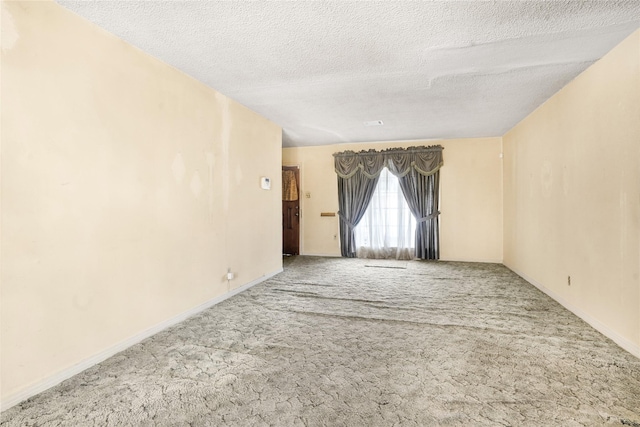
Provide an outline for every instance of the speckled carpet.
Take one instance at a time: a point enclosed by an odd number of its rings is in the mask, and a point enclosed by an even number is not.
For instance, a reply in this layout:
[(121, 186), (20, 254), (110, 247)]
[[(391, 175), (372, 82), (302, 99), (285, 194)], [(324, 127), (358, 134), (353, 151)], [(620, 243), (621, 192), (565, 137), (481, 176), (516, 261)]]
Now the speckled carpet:
[(464, 425), (469, 426), (532, 426), (615, 425), (640, 426), (640, 360), (625, 352), (565, 309), (501, 265), (469, 263), (376, 261), (352, 259), (294, 257), (285, 260), (285, 272), (129, 349), (0, 415), (1, 426), (394, 426)]

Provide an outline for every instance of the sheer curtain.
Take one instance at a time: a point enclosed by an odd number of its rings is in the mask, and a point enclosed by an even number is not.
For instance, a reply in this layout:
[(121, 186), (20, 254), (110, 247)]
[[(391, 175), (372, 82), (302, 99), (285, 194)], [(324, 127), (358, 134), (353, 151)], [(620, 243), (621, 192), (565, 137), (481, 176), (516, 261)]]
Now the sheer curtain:
[(363, 217), (355, 229), (356, 253), (359, 258), (380, 258), (413, 259), (415, 250), (415, 238), (416, 222), (404, 197), (397, 177), (384, 168), (380, 173), (379, 180), (369, 205)]

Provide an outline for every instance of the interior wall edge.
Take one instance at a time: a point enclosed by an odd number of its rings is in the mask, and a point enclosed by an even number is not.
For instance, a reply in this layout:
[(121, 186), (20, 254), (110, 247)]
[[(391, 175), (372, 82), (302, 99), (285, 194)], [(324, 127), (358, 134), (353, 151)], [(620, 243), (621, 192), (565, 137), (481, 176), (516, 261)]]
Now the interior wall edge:
[(171, 318), (165, 320), (129, 338), (99, 352), (84, 360), (32, 384), (0, 401), (0, 411), (4, 411), (86, 370), (160, 332), (181, 322), (254, 286), (261, 283), (282, 272), (282, 267), (216, 297), (209, 300)]
[(535, 280), (520, 272), (516, 269), (508, 265), (503, 264), (510, 270), (535, 287), (581, 319), (606, 337), (610, 339), (620, 347), (636, 357), (640, 359), (640, 346), (622, 336), (612, 329), (588, 313), (553, 291)]

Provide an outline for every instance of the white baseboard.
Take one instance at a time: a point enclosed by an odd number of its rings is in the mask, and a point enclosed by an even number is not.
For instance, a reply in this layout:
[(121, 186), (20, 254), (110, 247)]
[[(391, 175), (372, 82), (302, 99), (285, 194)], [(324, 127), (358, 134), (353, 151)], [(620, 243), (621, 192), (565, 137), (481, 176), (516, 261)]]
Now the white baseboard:
[(620, 335), (609, 327), (572, 303), (546, 287), (516, 270), (507, 266), (512, 271), (559, 303), (564, 307), (579, 317), (595, 329), (613, 341), (619, 346), (636, 357), (640, 359), (640, 345), (639, 345)]
[[(503, 259), (497, 259), (493, 260), (489, 259), (439, 259), (439, 261), (450, 262), (460, 262), (483, 263), (488, 263), (503, 264)], [(325, 257), (341, 257), (341, 255), (331, 254), (304, 253), (301, 253), (302, 256)]]
[(307, 253), (301, 253), (302, 256), (306, 256), (323, 257), (341, 257), (341, 255), (331, 254), (325, 254)]
[(0, 402), (0, 411), (3, 411), (64, 381), (99, 363), (116, 354), (167, 328), (179, 323), (192, 316), (250, 288), (280, 273), (284, 270), (281, 268), (248, 283), (210, 300), (169, 319), (168, 319), (90, 357), (72, 366), (35, 383), (20, 391), (9, 396)]
[(480, 263), (488, 263), (499, 264), (503, 264), (503, 260), (501, 259), (494, 259), (496, 260), (488, 259), (462, 259), (446, 258), (442, 258), (438, 260), (440, 261), (449, 262), (459, 262)]

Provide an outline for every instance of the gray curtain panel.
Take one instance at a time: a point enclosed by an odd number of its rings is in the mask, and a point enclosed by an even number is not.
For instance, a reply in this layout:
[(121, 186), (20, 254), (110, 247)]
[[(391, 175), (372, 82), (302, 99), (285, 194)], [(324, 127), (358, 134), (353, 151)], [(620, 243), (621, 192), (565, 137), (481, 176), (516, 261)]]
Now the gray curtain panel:
[(338, 186), (340, 229), (341, 256), (346, 257), (356, 257), (356, 249), (354, 229), (363, 217), (370, 202), (379, 178), (380, 172), (384, 166), (384, 157), (379, 152), (371, 151), (358, 153), (349, 151), (334, 154), (335, 162), (335, 169), (338, 176)]
[(403, 194), (417, 222), (416, 233), (416, 257), (423, 259), (439, 259), (439, 170), (443, 163), (442, 146), (431, 146), (429, 147), (410, 147), (406, 149), (391, 149), (380, 152), (373, 150), (359, 152), (347, 151), (334, 154), (335, 168), (338, 178), (338, 185), (341, 251), (342, 257), (356, 257), (356, 250), (354, 229), (362, 218), (369, 204), (378, 181), (379, 175), (383, 167), (388, 167), (391, 173), (398, 177)]
[(438, 216), (440, 213), (438, 209), (439, 194), (439, 171), (429, 175), (425, 176), (413, 169), (406, 175), (398, 179), (404, 196), (417, 222), (416, 227), (415, 254), (416, 258), (425, 259), (439, 259), (439, 220)]
[(413, 147), (402, 152), (395, 150), (386, 154), (387, 166), (391, 172), (398, 177), (401, 189), (409, 207), (417, 222), (416, 228), (415, 251), (416, 258), (425, 259), (439, 259), (439, 170), (442, 164), (442, 146), (434, 147)]

